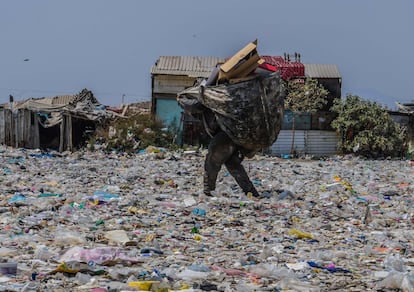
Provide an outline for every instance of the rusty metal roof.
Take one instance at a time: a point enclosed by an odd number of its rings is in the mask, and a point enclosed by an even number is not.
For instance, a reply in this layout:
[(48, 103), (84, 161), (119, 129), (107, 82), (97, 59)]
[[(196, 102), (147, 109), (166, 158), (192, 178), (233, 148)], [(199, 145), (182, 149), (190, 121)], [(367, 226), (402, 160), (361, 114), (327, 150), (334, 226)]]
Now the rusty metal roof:
[(63, 95), (59, 96), (51, 97), (52, 101), (51, 103), (54, 105), (65, 105), (70, 103), (74, 101), (76, 97), (75, 95)]
[[(210, 76), (212, 69), (219, 63), (224, 63), (226, 59), (225, 58), (211, 57), (183, 56), (160, 56), (151, 69), (151, 74), (178, 75), (183, 75), (193, 77), (199, 77), (206, 78)], [(305, 68), (305, 76), (312, 78), (342, 78), (336, 65), (332, 64), (303, 64)], [(274, 57), (270, 56), (264, 56), (264, 57), (277, 60), (283, 60), (283, 58), (278, 56)]]
[(342, 78), (340, 73), (336, 65), (332, 64), (304, 64), (305, 68), (305, 75), (306, 77), (315, 78)]
[(182, 56), (160, 56), (156, 63), (152, 66), (151, 70), (151, 74), (159, 74), (180, 75), (184, 75), (192, 77), (202, 77), (206, 78), (209, 77), (213, 69), (218, 63), (222, 63), (225, 61), (223, 58), (213, 57), (204, 57)]

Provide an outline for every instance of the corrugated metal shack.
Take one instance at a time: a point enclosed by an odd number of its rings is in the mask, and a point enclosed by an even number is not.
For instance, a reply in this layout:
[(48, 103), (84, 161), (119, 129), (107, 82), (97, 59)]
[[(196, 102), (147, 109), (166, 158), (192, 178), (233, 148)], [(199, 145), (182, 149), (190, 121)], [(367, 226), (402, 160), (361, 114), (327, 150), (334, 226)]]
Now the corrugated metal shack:
[[(174, 125), (181, 130), (179, 135), (183, 144), (198, 145), (208, 141), (208, 136), (203, 130), (202, 124), (197, 117), (184, 115), (176, 100), (177, 93), (193, 85), (199, 80), (209, 77), (212, 71), (218, 63), (223, 63), (226, 59), (211, 57), (161, 56), (153, 66), (151, 70), (152, 80), (152, 113), (167, 125)], [(314, 114), (295, 114), (295, 149), (297, 153), (320, 155), (328, 155), (336, 153), (338, 139), (330, 124), (334, 117), (332, 113), (325, 109)], [(341, 97), (341, 76), (336, 65), (328, 64), (303, 64), (305, 68), (305, 78), (315, 78), (329, 90), (328, 103), (332, 105), (333, 99)], [(288, 154), (291, 150), (291, 144), (293, 133), (291, 125), (292, 112), (286, 111), (284, 117), (284, 124), (276, 142), (268, 151), (273, 155)], [(278, 61), (281, 57), (261, 56), (268, 62), (273, 59)]]
[(14, 101), (0, 106), (0, 143), (8, 146), (32, 149), (51, 149), (60, 151), (73, 150), (84, 143), (88, 134), (92, 133), (95, 129), (97, 124), (116, 116), (117, 114), (111, 111), (107, 111), (96, 99), (90, 91), (84, 89), (79, 94), (71, 96), (68, 95), (45, 98), (33, 98), (23, 101)]
[(331, 123), (335, 116), (329, 109), (333, 104), (334, 100), (341, 97), (341, 90), (342, 78), (336, 65), (332, 64), (305, 64), (305, 78), (310, 78), (317, 79), (319, 83), (323, 85), (329, 92), (327, 97), (328, 101), (327, 105), (322, 109), (315, 113), (311, 114), (307, 113), (295, 113), (295, 131), (292, 131), (292, 112), (285, 110), (285, 117), (283, 126), (276, 142), (270, 147), (269, 152), (274, 155), (290, 154), (292, 146), (292, 141), (294, 138), (294, 151), (299, 154), (305, 154), (321, 156), (336, 154), (339, 138), (336, 133), (331, 127)]
[(182, 116), (182, 111), (177, 102), (177, 93), (187, 88), (192, 86), (199, 80), (209, 77), (214, 67), (219, 63), (223, 63), (224, 59), (213, 57), (172, 56), (161, 56), (151, 68), (152, 84), (152, 99), (151, 112), (167, 126), (171, 126), (177, 129), (178, 138), (177, 141), (188, 144), (196, 145), (201, 143), (208, 138), (204, 132), (200, 120), (196, 117), (186, 116)]

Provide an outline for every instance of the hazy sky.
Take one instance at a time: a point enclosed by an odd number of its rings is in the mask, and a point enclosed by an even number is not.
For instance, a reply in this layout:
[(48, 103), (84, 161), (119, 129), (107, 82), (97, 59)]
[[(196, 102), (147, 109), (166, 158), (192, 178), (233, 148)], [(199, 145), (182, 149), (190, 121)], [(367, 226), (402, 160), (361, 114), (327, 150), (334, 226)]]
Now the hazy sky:
[(349, 93), (373, 100), (393, 108), (396, 101), (407, 102), (414, 100), (414, 15), (414, 0), (265, 0), (261, 1), (233, 0), (65, 0), (0, 0), (0, 103), (8, 102), (9, 93), (19, 100), (27, 98), (79, 93), (83, 88), (91, 89), (100, 102), (106, 105), (120, 105), (123, 93), (125, 103), (150, 100), (151, 90), (150, 69), (160, 55), (229, 57), (249, 42), (258, 38), (258, 52), (263, 55), (281, 55), (285, 52), (289, 53), (300, 52), (304, 63), (337, 64), (343, 79), (342, 96)]

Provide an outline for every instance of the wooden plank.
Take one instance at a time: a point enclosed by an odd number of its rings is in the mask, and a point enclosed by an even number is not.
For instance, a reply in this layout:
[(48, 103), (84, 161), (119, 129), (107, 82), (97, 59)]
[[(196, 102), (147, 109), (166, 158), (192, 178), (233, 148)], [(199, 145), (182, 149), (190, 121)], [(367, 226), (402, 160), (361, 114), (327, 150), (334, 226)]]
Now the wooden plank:
[(24, 143), (26, 148), (33, 148), (32, 130), (31, 127), (32, 127), (31, 122), (31, 113), (29, 110), (25, 110), (25, 115), (24, 134)]
[(5, 144), (5, 109), (0, 109), (0, 144)]
[(10, 110), (5, 110), (4, 120), (5, 122), (4, 128), (5, 130), (5, 145), (11, 146), (11, 135), (10, 133), (12, 132), (11, 127), (12, 129), (11, 112)]
[(23, 110), (22, 112), (21, 127), (21, 135), (19, 143), (21, 148), (22, 147), (27, 148), (28, 144), (29, 142), (30, 144), (30, 137), (28, 136), (29, 132), (26, 127), (27, 127), (27, 110)]
[(69, 114), (67, 117), (67, 135), (68, 137), (67, 142), (68, 140), (67, 150), (72, 151), (73, 149), (73, 135), (72, 120), (72, 116)]
[(12, 117), (14, 125), (14, 132), (13, 134), (14, 138), (12, 147), (18, 148), (19, 129), (19, 112), (16, 113), (18, 114), (13, 114)]
[(40, 144), (39, 127), (39, 123), (37, 115), (35, 112), (30, 113), (33, 115), (34, 122), (33, 127), (33, 146), (35, 149), (40, 148)]
[(59, 152), (63, 152), (64, 150), (65, 142), (64, 144), (65, 136), (65, 131), (66, 117), (63, 113), (62, 118), (62, 120), (60, 124), (60, 135), (59, 148)]

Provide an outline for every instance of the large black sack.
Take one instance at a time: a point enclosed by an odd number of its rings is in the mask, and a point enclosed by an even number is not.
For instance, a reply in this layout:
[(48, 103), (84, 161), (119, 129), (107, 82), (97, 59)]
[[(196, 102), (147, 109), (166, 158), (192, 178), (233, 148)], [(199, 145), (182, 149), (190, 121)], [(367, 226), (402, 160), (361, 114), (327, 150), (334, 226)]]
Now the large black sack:
[(256, 150), (268, 147), (273, 144), (276, 140), (281, 128), (283, 120), (284, 100), (286, 93), (284, 84), (278, 72), (265, 75), (260, 75), (250, 80), (233, 84), (223, 84), (215, 86), (205, 86), (199, 85), (186, 89), (178, 94), (177, 99), (180, 106), (185, 110), (191, 112), (198, 112), (202, 111), (203, 106), (213, 111), (220, 127), (235, 143), (249, 150)]

